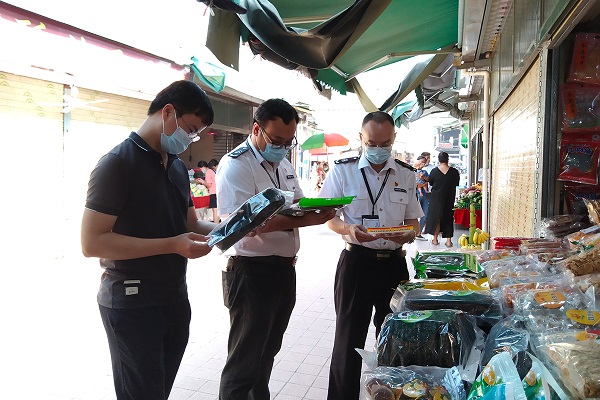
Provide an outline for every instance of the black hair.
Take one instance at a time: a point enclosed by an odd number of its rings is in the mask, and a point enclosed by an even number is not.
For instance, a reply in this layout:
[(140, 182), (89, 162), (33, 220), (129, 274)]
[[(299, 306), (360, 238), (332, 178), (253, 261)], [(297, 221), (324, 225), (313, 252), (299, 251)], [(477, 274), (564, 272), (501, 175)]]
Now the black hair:
[(197, 165), (199, 169), (200, 168), (206, 168), (204, 167), (208, 168), (208, 163), (204, 160), (200, 160)]
[(388, 122), (393, 126), (395, 126), (393, 118), (388, 114), (384, 112), (380, 111), (375, 111), (377, 112), (371, 112), (367, 114), (364, 118), (362, 123), (362, 127), (364, 127), (368, 122), (373, 121), (379, 124), (381, 124), (387, 121)]
[(427, 158), (426, 156), (422, 155), (421, 155), (417, 157), (417, 160), (422, 160)]
[(178, 116), (186, 114), (193, 114), (201, 118), (207, 126), (212, 124), (214, 120), (214, 112), (209, 98), (205, 91), (192, 81), (181, 80), (174, 82), (159, 92), (155, 98), (151, 103), (148, 110), (148, 115), (151, 115), (162, 109), (166, 104), (172, 104)]
[(211, 168), (212, 168), (218, 165), (218, 161), (217, 160), (213, 158), (214, 159), (211, 159), (208, 163), (208, 167)]
[(283, 122), (287, 125), (294, 119), (297, 124), (299, 121), (299, 117), (297, 112), (286, 100), (276, 98), (264, 101), (257, 109), (253, 120), (263, 127), (268, 121), (278, 119), (276, 118), (281, 118)]
[(448, 153), (444, 152), (440, 152), (438, 156), (438, 161), (441, 163), (448, 163), (449, 159), (449, 157)]

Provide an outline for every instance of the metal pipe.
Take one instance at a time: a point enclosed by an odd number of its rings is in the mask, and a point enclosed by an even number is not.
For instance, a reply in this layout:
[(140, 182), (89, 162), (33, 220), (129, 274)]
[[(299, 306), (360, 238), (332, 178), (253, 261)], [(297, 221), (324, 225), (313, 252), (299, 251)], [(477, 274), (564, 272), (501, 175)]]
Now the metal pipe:
[(459, 0), (458, 7), (458, 28), (457, 47), (462, 50), (462, 42), (463, 36), (464, 22), (465, 0)]
[(482, 166), (483, 170), (482, 185), (482, 230), (488, 232), (488, 219), (489, 208), (488, 206), (489, 192), (489, 129), (490, 91), (490, 71), (483, 70), (485, 71), (470, 71), (462, 72), (466, 75), (475, 76), (484, 76), (484, 119), (482, 137)]

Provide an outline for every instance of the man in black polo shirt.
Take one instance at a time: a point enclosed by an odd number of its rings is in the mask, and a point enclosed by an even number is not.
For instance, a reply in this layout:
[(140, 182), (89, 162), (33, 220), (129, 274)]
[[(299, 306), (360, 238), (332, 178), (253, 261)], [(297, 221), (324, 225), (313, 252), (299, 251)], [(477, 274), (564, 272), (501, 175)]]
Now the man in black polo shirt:
[(196, 84), (189, 81), (176, 81), (161, 91), (150, 105), (147, 118), (140, 128), (102, 158), (91, 174), (81, 230), (82, 251), (86, 257), (99, 257), (104, 271), (97, 297), (110, 348), (117, 399), (167, 400), (188, 341), (191, 312), (188, 297), (185, 277), (188, 258), (198, 258), (210, 252), (205, 236), (215, 224), (198, 220), (190, 194), (189, 178), (186, 165), (176, 156), (187, 148), (194, 137), (213, 122), (214, 113), (208, 95)]

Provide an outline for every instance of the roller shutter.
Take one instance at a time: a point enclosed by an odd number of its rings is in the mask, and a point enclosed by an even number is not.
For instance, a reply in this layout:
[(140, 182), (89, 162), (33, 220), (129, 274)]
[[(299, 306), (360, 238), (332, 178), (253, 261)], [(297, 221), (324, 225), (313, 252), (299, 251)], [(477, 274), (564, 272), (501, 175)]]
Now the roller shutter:
[(537, 139), (539, 92), (540, 59), (538, 58), (532, 65), (519, 84), (493, 116), (491, 162), (490, 210), (490, 233), (495, 236), (532, 236), (534, 224), (536, 193), (536, 161), (538, 156)]

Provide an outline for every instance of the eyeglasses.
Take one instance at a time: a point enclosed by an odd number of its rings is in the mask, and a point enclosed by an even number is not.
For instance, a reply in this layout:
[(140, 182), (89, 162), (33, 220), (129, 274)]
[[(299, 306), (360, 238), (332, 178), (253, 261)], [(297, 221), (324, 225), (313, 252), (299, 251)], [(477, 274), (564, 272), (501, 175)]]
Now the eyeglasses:
[(264, 129), (259, 125), (260, 128), (266, 141), (273, 146), (274, 149), (280, 149), (284, 148), (288, 150), (295, 148), (297, 145), (297, 139), (295, 135), (294, 136), (291, 143), (289, 144), (274, 144), (272, 140), (268, 135)]
[(178, 118), (180, 118), (184, 123), (185, 125), (189, 130), (188, 134), (187, 132), (189, 138), (192, 139), (196, 138), (205, 128), (206, 130), (206, 126), (203, 127), (195, 131), (192, 130), (192, 129), (182, 116)]
[(370, 142), (368, 142), (364, 143), (366, 147), (370, 147), (373, 148), (377, 147), (382, 148), (391, 147), (393, 144), (394, 143), (390, 141), (383, 144), (378, 144), (380, 145)]

